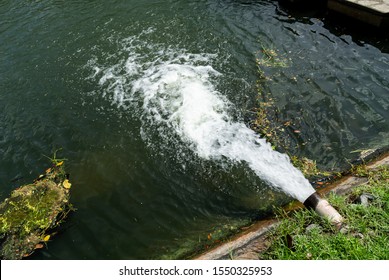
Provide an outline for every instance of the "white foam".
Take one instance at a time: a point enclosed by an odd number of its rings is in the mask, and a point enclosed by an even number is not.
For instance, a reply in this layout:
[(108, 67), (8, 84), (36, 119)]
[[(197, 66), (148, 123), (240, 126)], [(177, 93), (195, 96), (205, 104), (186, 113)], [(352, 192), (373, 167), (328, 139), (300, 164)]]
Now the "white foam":
[(222, 74), (217, 71), (211, 66), (211, 62), (216, 56), (208, 54), (189, 54), (181, 50), (164, 49), (159, 46), (151, 47), (147, 45), (148, 50), (152, 54), (142, 55), (136, 51), (145, 43), (133, 37), (126, 40), (123, 49), (127, 50), (128, 57), (119, 61), (115, 66), (90, 65), (95, 72), (93, 78), (102, 72), (99, 82), (104, 95), (109, 95), (114, 103), (120, 106), (131, 106), (129, 101), (135, 101), (136, 106), (141, 106), (140, 115), (144, 126), (167, 127), (169, 131), (159, 130), (163, 133), (175, 134), (201, 158), (222, 160), (226, 158), (231, 162), (246, 162), (251, 169), (261, 178), (266, 181), (272, 186), (303, 202), (315, 191), (300, 171), (293, 166), (287, 156), (272, 150), (270, 145), (242, 123), (234, 121), (228, 113), (231, 104), (221, 93), (216, 90), (213, 84)]

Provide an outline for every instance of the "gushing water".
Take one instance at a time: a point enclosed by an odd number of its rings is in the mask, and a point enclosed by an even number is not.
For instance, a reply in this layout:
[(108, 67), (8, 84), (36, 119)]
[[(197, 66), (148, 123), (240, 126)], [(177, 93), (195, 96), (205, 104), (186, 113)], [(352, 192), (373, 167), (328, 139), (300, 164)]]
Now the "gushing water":
[[(180, 139), (181, 143), (188, 146), (201, 158), (213, 160), (227, 160), (231, 162), (246, 162), (256, 175), (273, 187), (286, 193), (302, 202), (315, 191), (301, 172), (292, 165), (287, 155), (274, 151), (267, 142), (256, 134), (243, 123), (233, 120), (227, 111), (232, 105), (221, 93), (217, 91), (213, 84), (222, 75), (210, 65), (215, 56), (210, 54), (191, 54), (181, 50), (167, 49), (160, 46), (152, 46), (148, 45), (137, 37), (131, 37), (123, 42), (123, 50), (126, 54), (126, 58), (111, 66), (99, 65), (97, 61), (91, 60), (89, 65), (96, 72), (90, 78), (99, 80), (100, 90), (104, 95), (110, 96), (113, 103), (139, 114), (143, 128), (151, 126), (165, 137), (176, 135)], [(148, 53), (144, 53), (141, 49), (146, 49)]]

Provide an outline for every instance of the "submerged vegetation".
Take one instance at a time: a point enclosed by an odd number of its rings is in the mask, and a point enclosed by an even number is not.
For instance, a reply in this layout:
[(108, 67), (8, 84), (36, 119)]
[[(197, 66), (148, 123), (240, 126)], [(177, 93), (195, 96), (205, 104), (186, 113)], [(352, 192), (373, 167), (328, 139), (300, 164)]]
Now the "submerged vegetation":
[(324, 221), (321, 217), (311, 210), (303, 209), (289, 214), (282, 212), (278, 213), (281, 223), (270, 235), (271, 244), (268, 250), (261, 254), (261, 259), (360, 259), (389, 259), (389, 250), (387, 246), (389, 239), (389, 167), (385, 166), (373, 171), (369, 170), (365, 175), (368, 179), (368, 183), (352, 190), (352, 193), (347, 196), (342, 196), (331, 194), (328, 198), (329, 202), (338, 210), (345, 219), (345, 226), (338, 232), (328, 221)]
[(32, 184), (22, 186), (12, 192), (9, 198), (0, 204), (0, 236), (1, 240), (0, 249), (0, 257), (3, 259), (21, 259), (30, 255), (36, 249), (42, 248), (51, 238), (55, 234), (54, 230), (67, 216), (72, 209), (69, 199), (69, 190), (71, 186), (64, 168), (64, 162), (59, 160), (54, 157), (53, 161), (53, 166), (45, 171), (45, 174), (40, 175)]
[(245, 218), (246, 219), (231, 221), (227, 221), (223, 224), (213, 227), (210, 231), (206, 231), (199, 234), (197, 239), (195, 238), (191, 238), (183, 240), (177, 240), (177, 246), (174, 246), (174, 249), (167, 248), (163, 255), (156, 256), (157, 259), (189, 259), (196, 255), (215, 247), (226, 242), (233, 236), (240, 232), (242, 228), (251, 224), (251, 219)]
[(257, 107), (253, 109), (254, 113), (254, 117), (250, 123), (250, 127), (273, 144), (273, 148), (286, 148), (287, 144), (283, 141), (287, 138), (281, 136), (285, 131), (286, 127), (290, 125), (291, 121), (278, 126), (277, 114), (278, 116), (278, 109), (274, 104), (274, 100), (266, 91), (264, 87), (264, 82), (270, 78), (265, 73), (266, 69), (274, 67), (287, 67), (288, 65), (285, 59), (280, 59), (275, 49), (273, 48), (265, 48), (263, 44), (261, 44), (261, 50), (257, 53), (256, 64), (259, 78), (257, 82), (257, 88), (258, 96)]
[(260, 73), (260, 78), (264, 79), (268, 78), (265, 74), (264, 68), (271, 67), (288, 67), (288, 60), (278, 54), (274, 47), (265, 47), (261, 42), (261, 47), (259, 52), (257, 54), (256, 62), (258, 70), (259, 75)]
[(318, 177), (329, 177), (333, 175), (335, 173), (326, 171), (320, 170), (317, 166), (316, 161), (309, 159), (305, 157), (300, 158), (296, 156), (290, 156), (292, 164), (301, 171), (304, 175), (305, 176), (309, 178)]
[(320, 170), (317, 166), (316, 162), (305, 157), (299, 157), (291, 153), (291, 143), (289, 133), (300, 134), (300, 130), (296, 128), (294, 122), (291, 120), (285, 120), (283, 121), (278, 119), (279, 111), (275, 105), (275, 101), (270, 95), (266, 93), (264, 81), (271, 79), (265, 74), (265, 70), (269, 68), (284, 68), (289, 66), (287, 59), (279, 55), (273, 47), (267, 48), (261, 42), (261, 48), (257, 55), (256, 62), (259, 78), (257, 82), (258, 100), (258, 106), (254, 110), (255, 116), (250, 123), (250, 127), (271, 143), (273, 148), (289, 155), (294, 166), (301, 170), (304, 175), (305, 176), (311, 179), (315, 179), (319, 177), (329, 177), (333, 173)]

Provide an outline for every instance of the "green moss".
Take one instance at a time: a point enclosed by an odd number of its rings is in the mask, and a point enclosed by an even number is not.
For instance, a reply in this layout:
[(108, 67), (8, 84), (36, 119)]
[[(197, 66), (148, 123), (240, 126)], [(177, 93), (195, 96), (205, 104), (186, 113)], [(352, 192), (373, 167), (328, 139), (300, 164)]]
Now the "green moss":
[(68, 182), (64, 171), (63, 162), (58, 162), (51, 168), (47, 170), (45, 174), (40, 176), (34, 183), (22, 186), (11, 193), (10, 197), (0, 204), (0, 238), (2, 238), (1, 249), (1, 257), (5, 259), (20, 259), (32, 253), (36, 247), (40, 247), (39, 243), (48, 241), (49, 237), (49, 231), (56, 227), (66, 216), (71, 208), (69, 201), (69, 189), (64, 187), (64, 182)]

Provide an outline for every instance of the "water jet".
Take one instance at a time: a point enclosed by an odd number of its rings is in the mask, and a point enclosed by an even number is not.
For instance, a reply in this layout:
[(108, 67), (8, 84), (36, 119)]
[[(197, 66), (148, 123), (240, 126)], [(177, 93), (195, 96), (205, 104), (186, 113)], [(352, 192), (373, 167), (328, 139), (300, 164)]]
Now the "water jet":
[[(96, 65), (91, 60), (91, 65), (95, 72), (93, 78), (98, 77), (103, 94), (108, 96), (112, 95), (112, 100), (120, 107), (128, 107), (133, 113), (137, 114), (142, 123), (142, 137), (145, 142), (152, 142), (154, 132), (169, 146), (189, 148), (197, 158), (219, 162), (227, 165), (244, 162), (255, 174), (259, 178), (267, 183), (272, 189), (279, 190), (310, 207), (322, 216), (327, 217), (335, 224), (340, 223), (342, 219), (338, 212), (325, 200), (320, 197), (299, 169), (293, 166), (289, 157), (285, 154), (275, 151), (268, 142), (231, 114), (232, 103), (217, 89), (218, 79), (224, 75), (212, 67), (212, 61), (216, 55), (201, 53), (189, 53), (185, 50), (168, 48), (164, 49), (157, 45), (154, 49), (139, 37), (143, 34), (126, 39), (123, 43), (123, 48), (127, 53), (127, 58), (119, 61), (118, 64), (107, 66)], [(149, 51), (146, 58), (137, 48), (143, 44)], [(176, 148), (173, 152), (180, 159), (186, 161)], [(145, 34), (154, 31), (149, 29)]]

